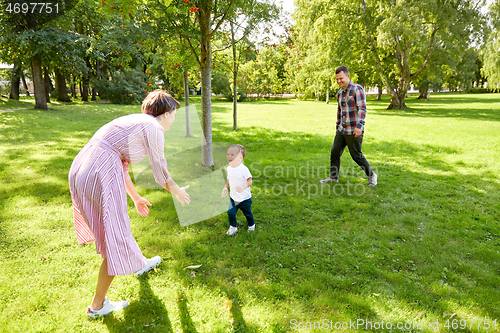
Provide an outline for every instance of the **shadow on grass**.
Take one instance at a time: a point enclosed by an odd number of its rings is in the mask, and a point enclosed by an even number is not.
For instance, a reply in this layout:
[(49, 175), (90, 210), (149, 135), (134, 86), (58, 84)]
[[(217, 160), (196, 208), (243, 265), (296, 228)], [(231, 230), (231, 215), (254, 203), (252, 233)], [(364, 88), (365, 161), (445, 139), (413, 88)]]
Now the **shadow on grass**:
[(105, 317), (103, 322), (107, 327), (110, 332), (122, 333), (123, 332), (173, 332), (172, 325), (166, 308), (162, 300), (154, 294), (149, 283), (149, 278), (147, 274), (139, 278), (140, 284), (139, 299), (131, 303), (124, 311), (124, 317), (123, 321), (115, 319), (112, 315)]
[(192, 319), (188, 308), (188, 300), (185, 294), (181, 292), (181, 293), (178, 294), (177, 299), (177, 304), (179, 309), (181, 326), (184, 333), (198, 333), (198, 332)]
[[(475, 315), (496, 318), (500, 315), (497, 288), (500, 283), (498, 275), (500, 242), (497, 217), (500, 212), (497, 175), (489, 169), (462, 177), (456, 166), (446, 162), (446, 155), (461, 154), (460, 150), (441, 147), (437, 144), (417, 145), (400, 140), (375, 142), (365, 145), (364, 150), (372, 166), (380, 169), (379, 186), (364, 189), (363, 195), (320, 193), (309, 196), (295, 190), (302, 183), (317, 189), (326, 189), (338, 185), (328, 184), (320, 188), (315, 175), (282, 175), (276, 167), (294, 168), (312, 163), (311, 167), (326, 164), (333, 137), (257, 128), (243, 128), (234, 134), (226, 130), (231, 127), (218, 123), (214, 132), (221, 140), (242, 142), (248, 149), (248, 166), (255, 162), (252, 172), (261, 171), (260, 182), (253, 185), (255, 198), (253, 207), (257, 225), (256, 233), (239, 232), (235, 237), (224, 237), (227, 219), (224, 214), (185, 229), (181, 228), (171, 216), (174, 204), (165, 197), (154, 204), (162, 209), (153, 209), (148, 220), (168, 220), (152, 227), (144, 223), (140, 241), (171, 255), (178, 278), (183, 284), (216, 291), (234, 301), (231, 312), (234, 330), (257, 332), (249, 323), (245, 305), (248, 299), (258, 300), (272, 314), (276, 306), (298, 315), (325, 316), (338, 314), (346, 318), (365, 318), (374, 321), (387, 320), (387, 315), (377, 313), (376, 308), (392, 310), (402, 309), (411, 315), (424, 312), (424, 316), (438, 318), (457, 312), (457, 308), (467, 307)], [(141, 278), (140, 298), (126, 309), (123, 322), (112, 317), (104, 320), (110, 332), (172, 331), (172, 325), (163, 301), (153, 293), (147, 277)], [(15, 179), (4, 195), (42, 196), (49, 201), (57, 199), (68, 189), (66, 185), (40, 186), (41, 193), (27, 189), (25, 183), (44, 176), (44, 172), (38, 166), (31, 177)], [(42, 165), (61, 164), (53, 169), (55, 178), (66, 179), (72, 158), (58, 156), (49, 158)], [(196, 332), (195, 324), (188, 310), (186, 294), (177, 303), (186, 332)], [(182, 268), (194, 261), (204, 265), (195, 278), (186, 276)], [(347, 172), (339, 186), (345, 188), (347, 181), (357, 184), (366, 184), (357, 175)], [(19, 213), (8, 212), (2, 200), (0, 211), (2, 218), (28, 218)], [(276, 194), (263, 189), (264, 182), (281, 189), (290, 184), (290, 193), (283, 192)], [(288, 319), (278, 319), (274, 324), (274, 332), (287, 331)], [(342, 166), (351, 171), (358, 168), (346, 153), (342, 160)], [(413, 160), (424, 169), (417, 170), (393, 158)], [(59, 147), (73, 153), (71, 144), (65, 142)], [(77, 127), (72, 127), (66, 135), (79, 132)], [(9, 155), (10, 162), (17, 157), (12, 151)], [(405, 320), (408, 314), (403, 314), (396, 319)], [(55, 138), (62, 138), (62, 133), (54, 133)], [(24, 152), (21, 158), (28, 159), (28, 153)], [(446, 173), (433, 174), (435, 169)], [(271, 172), (262, 172), (268, 166)]]
[(500, 121), (500, 113), (494, 111), (497, 106), (491, 106), (493, 102), (500, 103), (500, 94), (479, 94), (475, 95), (447, 94), (439, 95), (429, 101), (416, 99), (413, 96), (406, 99), (407, 109), (399, 110), (395, 110), (379, 109), (380, 107), (387, 106), (391, 99), (386, 96), (380, 101), (368, 100), (368, 109), (375, 106), (378, 110), (374, 111), (377, 115), (385, 116), (418, 117), (473, 119), (479, 121)]
[[(302, 182), (312, 189), (325, 189), (337, 186), (346, 188), (348, 182), (361, 185), (367, 183), (355, 173), (346, 172), (340, 184), (317, 185), (318, 178), (308, 173), (304, 176), (284, 176), (278, 172), (263, 173), (262, 167), (297, 167), (308, 162), (319, 165), (327, 160), (331, 140), (318, 136), (251, 128), (232, 134), (237, 140), (246, 141), (249, 158), (260, 163), (261, 179), (283, 189), (287, 184), (289, 192), (272, 193), (262, 188), (263, 182), (254, 182), (254, 212), (258, 230), (255, 234), (239, 233), (234, 237), (220, 236), (212, 225), (216, 218), (191, 228), (191, 237), (178, 244), (169, 244), (157, 240), (157, 247), (168, 247), (181, 268), (194, 258), (203, 263), (208, 262), (210, 269), (200, 271), (194, 279), (179, 274), (186, 286), (199, 285), (212, 290), (217, 289), (229, 299), (234, 299), (232, 314), (234, 329), (253, 332), (245, 320), (244, 302), (246, 298), (299, 303), (311, 313), (327, 315), (332, 308), (354, 319), (365, 318), (374, 322), (387, 321), (387, 316), (380, 315), (371, 305), (401, 304), (412, 313), (424, 312), (437, 318), (456, 312), (457, 305), (472, 304), (488, 317), (495, 318), (499, 315), (496, 302), (492, 302), (488, 290), (500, 281), (494, 267), (500, 261), (495, 213), (499, 211), (496, 175), (489, 170), (463, 178), (456, 167), (464, 168), (464, 163), (448, 164), (445, 156), (460, 154), (461, 150), (429, 144), (418, 145), (400, 140), (393, 142), (380, 141), (365, 146), (365, 151), (371, 163), (380, 170), (379, 186), (373, 188), (365, 187), (362, 195), (348, 195), (345, 189), (339, 196), (332, 191), (316, 192), (309, 196), (296, 190), (295, 181)], [(346, 152), (342, 160), (343, 168), (355, 171), (359, 168)], [(418, 170), (397, 162), (389, 163), (392, 157), (413, 160), (419, 165)], [(279, 325), (286, 328), (288, 320), (281, 320)], [(479, 280), (481, 285), (469, 290)], [(493, 236), (496, 243), (488, 243)], [(398, 320), (406, 321), (403, 314)]]

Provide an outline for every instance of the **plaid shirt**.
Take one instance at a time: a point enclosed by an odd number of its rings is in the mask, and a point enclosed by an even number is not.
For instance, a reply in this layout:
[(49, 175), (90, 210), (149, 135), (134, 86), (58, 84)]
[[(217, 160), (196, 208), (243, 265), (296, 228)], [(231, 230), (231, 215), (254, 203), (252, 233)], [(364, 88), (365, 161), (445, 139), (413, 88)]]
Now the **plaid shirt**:
[(365, 119), (366, 115), (366, 97), (364, 89), (360, 85), (350, 82), (345, 90), (341, 88), (337, 94), (338, 107), (336, 127), (338, 131), (345, 135), (354, 135), (354, 129), (357, 128), (364, 130)]

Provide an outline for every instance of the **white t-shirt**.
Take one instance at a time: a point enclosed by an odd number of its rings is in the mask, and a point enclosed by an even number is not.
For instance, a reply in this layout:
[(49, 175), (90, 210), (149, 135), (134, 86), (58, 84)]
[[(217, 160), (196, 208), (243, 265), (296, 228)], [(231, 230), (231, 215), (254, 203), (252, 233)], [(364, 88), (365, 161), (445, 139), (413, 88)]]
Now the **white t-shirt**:
[(230, 165), (227, 168), (227, 178), (229, 182), (230, 188), (230, 197), (237, 203), (241, 202), (250, 198), (251, 198), (250, 186), (248, 187), (241, 192), (237, 193), (236, 188), (237, 186), (244, 185), (247, 181), (247, 179), (252, 177), (252, 176), (248, 168), (242, 163), (240, 165), (234, 168)]

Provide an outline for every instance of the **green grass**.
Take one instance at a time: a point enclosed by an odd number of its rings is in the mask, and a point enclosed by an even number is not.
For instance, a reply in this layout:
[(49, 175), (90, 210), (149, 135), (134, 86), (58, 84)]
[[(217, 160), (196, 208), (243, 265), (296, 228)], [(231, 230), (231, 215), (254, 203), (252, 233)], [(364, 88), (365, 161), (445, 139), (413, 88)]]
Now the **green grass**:
[[(435, 94), (429, 102), (407, 99), (408, 111), (385, 110), (389, 99), (378, 102), (369, 96), (363, 152), (379, 176), (379, 185), (371, 188), (347, 153), (343, 156), (340, 184), (319, 185), (318, 180), (325, 177), (334, 134), (335, 106), (318, 102), (289, 100), (245, 103), (238, 104), (239, 132), (232, 131), (231, 103), (213, 102), (213, 138), (216, 143), (216, 165), (222, 167), (226, 143), (242, 143), (248, 151), (245, 163), (254, 174), (253, 208), (258, 230), (247, 234), (243, 220), (239, 233), (231, 238), (224, 235), (228, 227), (226, 213), (187, 227), (180, 227), (171, 195), (161, 190), (138, 188), (139, 192), (153, 204), (150, 217), (140, 217), (128, 200), (133, 232), (144, 254), (164, 258), (157, 271), (140, 278), (132, 276), (116, 277), (108, 297), (130, 301), (128, 309), (92, 322), (83, 314), (92, 297), (101, 260), (92, 244), (78, 247), (72, 224), (72, 208), (66, 176), (74, 156), (100, 126), (119, 116), (140, 111), (140, 106), (94, 105), (64, 105), (41, 111), (31, 109), (0, 113), (0, 332), (323, 332), (328, 330), (296, 330), (296, 324), (326, 320), (339, 323), (360, 320), (389, 324), (406, 323), (421, 322), (423, 327), (405, 331), (447, 332), (446, 320), (469, 320), (466, 331), (497, 332), (500, 328), (500, 190), (500, 94)], [(197, 147), (168, 157), (170, 172), (181, 185), (187, 184), (201, 174)], [(471, 319), (497, 320), (497, 329), (480, 329)], [(188, 141), (173, 142), (166, 148), (174, 150)], [(230, 312), (223, 305), (228, 298), (234, 301)], [(201, 264), (194, 272), (184, 267)], [(173, 126), (180, 126), (183, 120), (179, 116)], [(428, 329), (438, 321), (438, 330)]]

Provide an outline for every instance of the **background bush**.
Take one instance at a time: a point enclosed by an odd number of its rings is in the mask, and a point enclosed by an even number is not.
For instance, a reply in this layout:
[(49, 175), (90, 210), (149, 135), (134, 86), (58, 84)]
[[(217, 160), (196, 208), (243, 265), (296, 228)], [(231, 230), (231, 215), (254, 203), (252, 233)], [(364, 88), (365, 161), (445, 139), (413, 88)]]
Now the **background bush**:
[(127, 69), (129, 70), (124, 70), (112, 72), (110, 80), (96, 82), (96, 88), (100, 95), (101, 99), (108, 100), (114, 104), (134, 104), (141, 103), (147, 94), (146, 91), (147, 83), (147, 75), (138, 69)]

